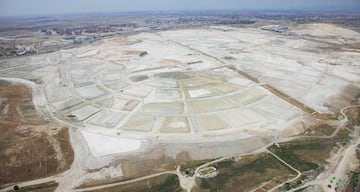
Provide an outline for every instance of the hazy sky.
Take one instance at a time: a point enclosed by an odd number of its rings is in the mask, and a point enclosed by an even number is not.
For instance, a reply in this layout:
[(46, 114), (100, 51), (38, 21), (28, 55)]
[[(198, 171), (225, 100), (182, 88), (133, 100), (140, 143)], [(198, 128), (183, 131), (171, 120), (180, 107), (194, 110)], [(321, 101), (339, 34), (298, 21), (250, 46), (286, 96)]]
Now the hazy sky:
[(75, 13), (98, 12), (117, 12), (132, 11), (183, 10), (235, 9), (242, 10), (340, 10), (344, 11), (349, 10), (356, 10), (360, 11), (360, 0), (0, 0), (0, 16), (19, 15), (43, 15), (54, 14)]

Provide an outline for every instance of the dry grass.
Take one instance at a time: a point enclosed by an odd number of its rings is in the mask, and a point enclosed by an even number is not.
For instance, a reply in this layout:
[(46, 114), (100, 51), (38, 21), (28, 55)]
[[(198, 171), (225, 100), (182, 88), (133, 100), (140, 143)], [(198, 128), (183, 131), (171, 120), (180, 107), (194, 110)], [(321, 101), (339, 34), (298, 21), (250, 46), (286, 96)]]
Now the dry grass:
[[(0, 98), (1, 99), (0, 110), (0, 171), (0, 185), (22, 181), (31, 180), (56, 174), (64, 171), (70, 167), (74, 157), (71, 145), (69, 140), (68, 129), (57, 127), (53, 124), (44, 122), (41, 117), (36, 111), (32, 103), (31, 90), (24, 86), (20, 85), (2, 86)], [(4, 106), (8, 106), (9, 110), (5, 113)], [(50, 129), (55, 127), (57, 130)]]

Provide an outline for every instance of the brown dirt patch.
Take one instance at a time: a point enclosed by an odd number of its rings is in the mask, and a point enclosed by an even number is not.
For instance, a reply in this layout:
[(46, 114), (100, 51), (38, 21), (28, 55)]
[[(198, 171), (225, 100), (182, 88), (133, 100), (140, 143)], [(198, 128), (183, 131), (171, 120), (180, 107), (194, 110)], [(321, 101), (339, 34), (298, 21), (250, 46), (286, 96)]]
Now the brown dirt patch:
[(142, 51), (132, 50), (126, 50), (121, 52), (123, 53), (121, 54), (126, 55), (135, 55), (140, 56), (145, 55), (148, 53), (146, 51)]
[[(147, 152), (135, 155), (130, 155), (123, 159), (116, 159), (112, 165), (116, 165), (121, 164), (124, 177), (109, 179), (91, 180), (83, 184), (78, 188), (83, 188), (90, 187), (102, 184), (107, 184), (134, 179), (140, 177), (166, 171), (174, 171), (181, 163), (185, 164), (189, 167), (192, 161), (189, 156), (187, 152), (183, 152), (177, 155), (175, 159), (171, 157), (167, 157), (161, 154), (165, 147), (159, 145), (153, 148), (155, 149)], [(91, 172), (100, 171), (98, 170), (88, 170)]]
[(158, 62), (161, 64), (167, 66), (177, 66), (184, 67), (185, 65), (184, 63), (178, 60), (172, 59), (163, 59)]
[(99, 190), (94, 190), (91, 192), (144, 192), (148, 192), (155, 191), (160, 192), (162, 191), (181, 192), (183, 191), (180, 187), (179, 181), (176, 175), (164, 175), (156, 177), (149, 179), (143, 180), (141, 181), (123, 185), (115, 186), (116, 187), (107, 188)]
[(0, 173), (0, 186), (4, 187), (4, 184), (36, 179), (56, 174), (67, 170), (72, 162), (74, 157), (71, 145), (69, 140), (68, 129), (54, 124), (45, 122), (37, 112), (33, 106), (32, 99), (31, 90), (22, 85), (6, 85), (6, 83), (0, 83)]

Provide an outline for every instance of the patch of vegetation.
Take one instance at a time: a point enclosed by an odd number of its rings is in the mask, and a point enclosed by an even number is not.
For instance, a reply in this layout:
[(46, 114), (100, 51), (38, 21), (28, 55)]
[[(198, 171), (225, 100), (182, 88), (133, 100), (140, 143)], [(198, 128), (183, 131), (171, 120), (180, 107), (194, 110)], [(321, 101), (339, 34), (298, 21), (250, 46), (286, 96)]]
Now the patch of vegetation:
[[(318, 161), (319, 157), (315, 159), (311, 159), (310, 154), (314, 154), (314, 151), (319, 151), (319, 153), (322, 149), (326, 148), (326, 145), (322, 143), (312, 142), (308, 143), (287, 144), (285, 145), (280, 144), (280, 147), (272, 147), (269, 149), (273, 152), (286, 162), (288, 162), (288, 163), (296, 168), (301, 171), (307, 171), (318, 168), (319, 166), (320, 161)], [(328, 158), (328, 154), (324, 159), (324, 160)], [(326, 155), (321, 153), (318, 155)], [(304, 156), (308, 157), (310, 158), (304, 158), (306, 157)], [(330, 154), (330, 151), (327, 152)]]
[(125, 176), (126, 180), (140, 177), (165, 171), (168, 171), (175, 170), (178, 163), (179, 162), (175, 161), (171, 158), (164, 156), (160, 157), (162, 158), (152, 160), (141, 158), (135, 159), (128, 159), (122, 160), (121, 165), (122, 163), (122, 170)]
[(178, 178), (176, 175), (172, 175), (172, 176), (167, 177), (163, 182), (156, 185), (154, 185), (148, 188), (134, 191), (135, 192), (182, 192), (184, 191), (180, 186)]
[(326, 163), (326, 159), (330, 158), (330, 153), (333, 148), (338, 144), (346, 145), (349, 140), (349, 132), (346, 130), (340, 130), (335, 138), (327, 139), (316, 138), (312, 139), (303, 139), (279, 144), (280, 148), (274, 145), (268, 149), (288, 163), (297, 169), (302, 172), (321, 168), (322, 164)]
[(180, 187), (180, 183), (178, 177), (175, 175), (163, 175), (161, 176), (156, 177), (149, 179), (143, 180), (138, 182), (112, 187), (99, 190), (94, 190), (91, 192), (184, 192), (184, 190)]
[(130, 78), (132, 81), (137, 82), (143, 81), (149, 79), (149, 77), (145, 75), (137, 75), (139, 76), (134, 76)]
[[(0, 99), (4, 100), (0, 106), (2, 110), (4, 103), (8, 106), (9, 110), (0, 114), (0, 119), (6, 120), (0, 123), (0, 185), (8, 183), (14, 183), (28, 180), (32, 180), (56, 174), (64, 171), (69, 168), (73, 159), (73, 153), (68, 134), (67, 129), (60, 130), (59, 134), (50, 136), (48, 131), (55, 126), (44, 121), (34, 107), (32, 100), (31, 90), (24, 85), (16, 85), (0, 90)], [(60, 145), (60, 151), (55, 148), (52, 139), (56, 139)], [(65, 158), (58, 160), (57, 157), (58, 153), (62, 153)]]
[(307, 128), (306, 135), (323, 136), (328, 136), (332, 134), (335, 130), (335, 128), (330, 126), (331, 125), (323, 124), (317, 124), (319, 125), (311, 126), (308, 130)]
[(303, 183), (304, 179), (305, 181), (307, 176), (303, 175), (301, 176), (297, 179), (296, 180), (291, 182), (292, 183), (285, 183), (282, 187), (284, 191), (287, 191), (294, 188), (300, 187)]
[(206, 163), (213, 161), (215, 159), (211, 160), (212, 159), (208, 160), (196, 160), (188, 162), (185, 163), (180, 166), (180, 171), (182, 172), (189, 171), (193, 171), (198, 167)]
[(354, 42), (356, 43), (345, 44), (346, 48), (355, 49), (360, 49), (360, 43), (358, 42)]
[[(15, 133), (9, 134), (4, 134), (4, 137), (0, 137), (0, 184), (3, 184), (15, 182), (30, 180), (48, 176), (56, 173), (59, 164), (55, 156), (56, 154), (51, 144), (47, 139), (45, 134), (34, 135), (25, 132), (21, 134), (17, 127), (14, 127)], [(0, 123), (0, 129), (1, 131), (3, 125)]]
[(345, 113), (347, 116), (349, 120), (349, 123), (350, 127), (355, 126), (353, 125), (359, 126), (360, 124), (360, 107), (352, 107), (354, 108), (349, 108)]
[(360, 173), (358, 170), (357, 172), (353, 172), (351, 173), (352, 175), (349, 183), (346, 189), (347, 192), (356, 192), (359, 187), (360, 183)]
[(282, 182), (286, 181), (288, 178), (294, 176), (294, 172), (287, 167), (275, 158), (269, 154), (263, 154), (258, 155), (245, 157), (238, 161), (230, 160), (223, 161), (212, 165), (210, 165), (217, 168), (218, 174), (216, 177), (210, 178), (198, 179), (197, 182), (200, 189), (206, 189), (210, 191), (210, 192), (214, 191), (247, 191), (252, 189), (264, 182), (272, 180), (276, 178)]

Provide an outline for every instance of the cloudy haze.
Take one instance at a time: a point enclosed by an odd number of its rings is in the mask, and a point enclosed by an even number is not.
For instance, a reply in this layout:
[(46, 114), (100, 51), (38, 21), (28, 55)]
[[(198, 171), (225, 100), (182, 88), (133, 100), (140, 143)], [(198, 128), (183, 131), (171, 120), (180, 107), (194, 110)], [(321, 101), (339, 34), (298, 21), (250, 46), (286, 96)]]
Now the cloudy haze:
[(108, 12), (141, 11), (175, 10), (217, 10), (221, 9), (242, 10), (303, 10), (342, 11), (360, 11), (360, 0), (126, 0), (63, 0), (59, 1), (51, 0), (0, 0), (0, 16), (27, 15), (38, 15), (61, 14), (71, 13)]

